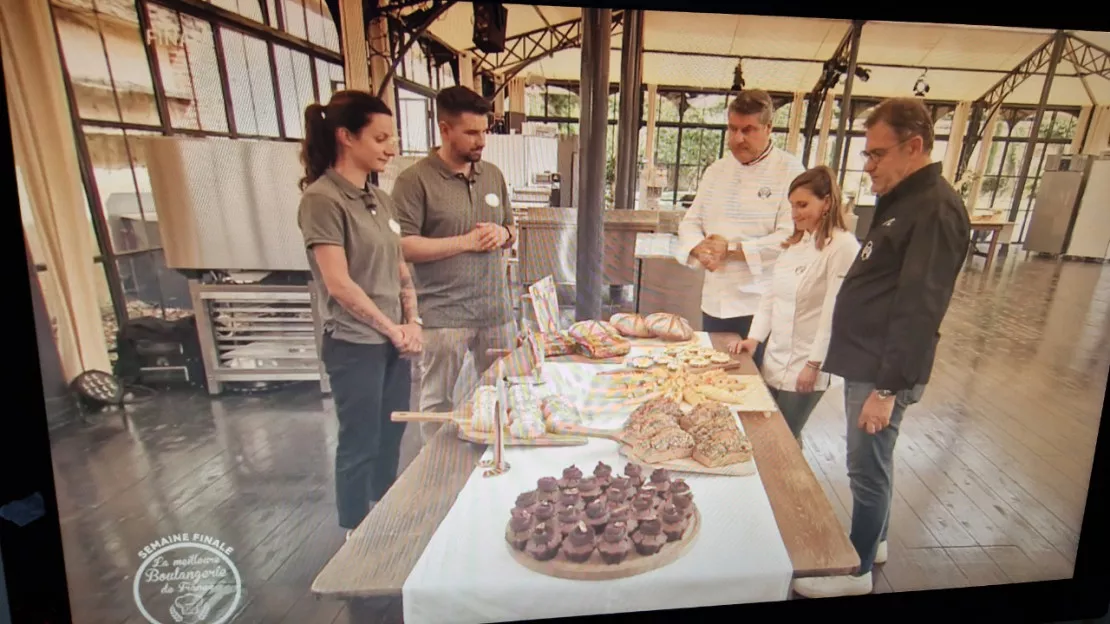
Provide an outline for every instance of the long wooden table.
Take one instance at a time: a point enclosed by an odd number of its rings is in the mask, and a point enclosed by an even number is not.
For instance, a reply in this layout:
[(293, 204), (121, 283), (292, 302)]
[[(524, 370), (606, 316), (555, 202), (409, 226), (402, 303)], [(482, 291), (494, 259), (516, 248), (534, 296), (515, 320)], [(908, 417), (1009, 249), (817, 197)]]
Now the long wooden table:
[[(311, 591), (319, 597), (342, 599), (370, 598), (393, 598), (398, 609), (404, 582), (487, 448), (457, 439), (454, 425), (446, 425), (430, 440), (379, 503), (314, 580)], [(756, 463), (796, 577), (851, 574), (861, 562), (781, 414), (777, 413), (768, 418), (760, 414), (740, 416), (752, 445)], [(525, 374), (532, 368), (525, 350), (521, 347), (504, 358), (508, 375)], [(721, 351), (734, 334), (710, 334), (713, 345)], [(741, 355), (741, 374), (758, 373), (750, 357)], [(493, 369), (485, 374), (481, 383), (494, 383)]]
[[(1016, 223), (1012, 221), (1002, 221), (991, 219), (971, 219), (971, 232), (973, 237), (978, 232), (986, 232), (990, 234), (988, 250), (985, 255), (984, 273), (989, 271), (996, 255), (999, 243), (1004, 234), (1008, 236)], [(975, 249), (975, 245), (973, 242), (970, 252), (971, 255), (982, 255)]]

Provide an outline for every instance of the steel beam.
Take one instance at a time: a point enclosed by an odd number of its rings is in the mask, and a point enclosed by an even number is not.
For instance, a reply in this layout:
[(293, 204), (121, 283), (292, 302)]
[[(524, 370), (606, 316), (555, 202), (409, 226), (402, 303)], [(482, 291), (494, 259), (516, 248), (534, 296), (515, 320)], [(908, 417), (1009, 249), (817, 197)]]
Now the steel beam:
[(582, 70), (580, 120), (580, 168), (582, 181), (580, 186), (577, 216), (576, 320), (597, 319), (601, 314), (604, 256), (604, 220), (605, 162), (609, 82), (610, 41), (612, 12), (608, 9), (584, 8), (582, 12), (582, 43), (581, 66)]
[(618, 124), (618, 139), (614, 189), (615, 209), (635, 209), (638, 163), (638, 144), (643, 95), (642, 83), (644, 28), (644, 13), (639, 10), (629, 10), (625, 15), (622, 37), (621, 56), (620, 101)]
[(814, 88), (809, 94), (807, 111), (804, 128), (803, 162), (808, 163), (808, 158), (810, 153), (812, 138), (816, 128), (827, 93), (835, 85), (837, 76), (836, 67), (842, 62), (846, 64), (855, 28), (853, 23), (843, 37), (830, 59), (825, 62), (823, 71)]
[(1048, 69), (1042, 87), (1040, 98), (1026, 145), (1009, 216), (1009, 220), (1015, 220), (1023, 199), (1025, 185), (1031, 166), (1036, 144), (1055, 73), (1061, 59), (1067, 38), (1065, 32), (1059, 31), (1053, 36)]
[(835, 155), (834, 166), (838, 169), (839, 185), (843, 185), (845, 174), (845, 167), (841, 165), (843, 161), (845, 135), (852, 117), (851, 97), (853, 88), (863, 24), (862, 20), (854, 20), (852, 26), (844, 91), (841, 100), (841, 114), (839, 120), (835, 148)]
[(398, 65), (408, 51), (437, 19), (455, 4), (457, 0), (444, 0), (434, 7), (427, 15), (423, 23), (409, 34), (408, 40), (403, 43), (391, 61), (389, 69), (384, 78), (379, 84), (377, 97), (382, 98), (395, 73)]

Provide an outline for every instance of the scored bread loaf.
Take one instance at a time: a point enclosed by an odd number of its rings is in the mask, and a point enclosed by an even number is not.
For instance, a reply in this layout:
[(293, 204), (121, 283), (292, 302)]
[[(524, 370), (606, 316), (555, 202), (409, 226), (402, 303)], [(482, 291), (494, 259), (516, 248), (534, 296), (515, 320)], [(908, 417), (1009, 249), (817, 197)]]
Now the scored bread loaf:
[(610, 319), (610, 323), (624, 336), (642, 338), (649, 338), (653, 337), (653, 333), (648, 326), (643, 316), (633, 313), (616, 313)]
[(603, 321), (587, 320), (575, 323), (568, 329), (568, 334), (575, 342), (579, 351), (586, 356), (592, 359), (605, 359), (627, 355), (631, 349), (631, 343), (621, 335), (619, 331), (609, 323)]
[(646, 317), (645, 321), (653, 336), (668, 341), (684, 341), (692, 338), (694, 332), (688, 321), (680, 316), (668, 313), (655, 313)]
[(575, 340), (565, 333), (546, 333), (541, 336), (545, 357), (556, 357), (570, 354), (574, 352), (576, 345)]

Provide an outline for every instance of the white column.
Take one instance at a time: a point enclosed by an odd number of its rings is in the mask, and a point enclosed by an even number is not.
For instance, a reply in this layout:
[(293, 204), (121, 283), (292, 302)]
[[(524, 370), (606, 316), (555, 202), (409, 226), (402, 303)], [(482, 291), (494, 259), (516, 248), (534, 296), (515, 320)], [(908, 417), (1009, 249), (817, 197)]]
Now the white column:
[(523, 115), (525, 111), (525, 83), (524, 79), (519, 77), (511, 80), (507, 89), (509, 94), (508, 103), (509, 112), (518, 113)]
[(987, 121), (982, 138), (979, 142), (979, 154), (975, 165), (973, 182), (966, 205), (968, 212), (973, 214), (981, 191), (982, 179), (989, 162), (989, 157), (994, 136), (997, 130), (997, 126), (1000, 121), (998, 111)]
[(363, 27), (364, 21), (363, 9), (361, 0), (340, 0), (340, 21), (342, 29), (342, 52), (344, 60), (344, 70), (345, 84), (348, 89), (370, 90), (370, 73), (368, 59), (367, 37)]
[(475, 91), (475, 79), (473, 67), (473, 56), (468, 52), (459, 52), (458, 58), (459, 66), (459, 85)]
[(957, 167), (967, 129), (971, 107), (971, 102), (959, 102), (955, 108), (949, 134), (949, 139), (942, 166), (942, 174), (950, 183), (954, 183), (953, 177)]
[(1110, 106), (1099, 106), (1092, 112), (1093, 118), (1091, 125), (1084, 142), (1083, 154), (1098, 154), (1110, 147)]
[(801, 154), (798, 147), (802, 124), (804, 119), (803, 110), (806, 93), (795, 92), (790, 115), (786, 145), (786, 151), (795, 154)]
[(1083, 106), (1081, 110), (1077, 123), (1073, 140), (1070, 146), (1069, 152), (1073, 154), (1080, 154), (1085, 143), (1088, 125), (1096, 109), (1092, 106)]
[(654, 147), (656, 127), (657, 109), (657, 85), (649, 84), (646, 91), (646, 110), (645, 159), (645, 173), (652, 171), (654, 164)]
[[(817, 157), (814, 162), (814, 166), (825, 164), (831, 166), (827, 161), (828, 157), (828, 151), (827, 149), (833, 114), (836, 101), (836, 95), (830, 90), (827, 94), (823, 109), (822, 119), (817, 150)], [(846, 115), (850, 114), (850, 111), (842, 111), (842, 114)]]

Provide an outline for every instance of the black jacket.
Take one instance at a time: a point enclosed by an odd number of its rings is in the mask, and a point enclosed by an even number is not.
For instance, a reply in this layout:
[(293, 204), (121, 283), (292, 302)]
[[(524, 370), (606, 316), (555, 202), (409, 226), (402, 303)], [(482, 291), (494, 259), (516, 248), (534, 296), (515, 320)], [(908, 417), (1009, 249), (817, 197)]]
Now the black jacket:
[(830, 343), (823, 369), (848, 381), (875, 383), (878, 389), (894, 391), (906, 390), (928, 382), (940, 336), (939, 330), (970, 243), (970, 222), (964, 203), (952, 186), (941, 176), (941, 164), (934, 163), (908, 176), (886, 195), (879, 198), (871, 228), (840, 289), (834, 310)]

